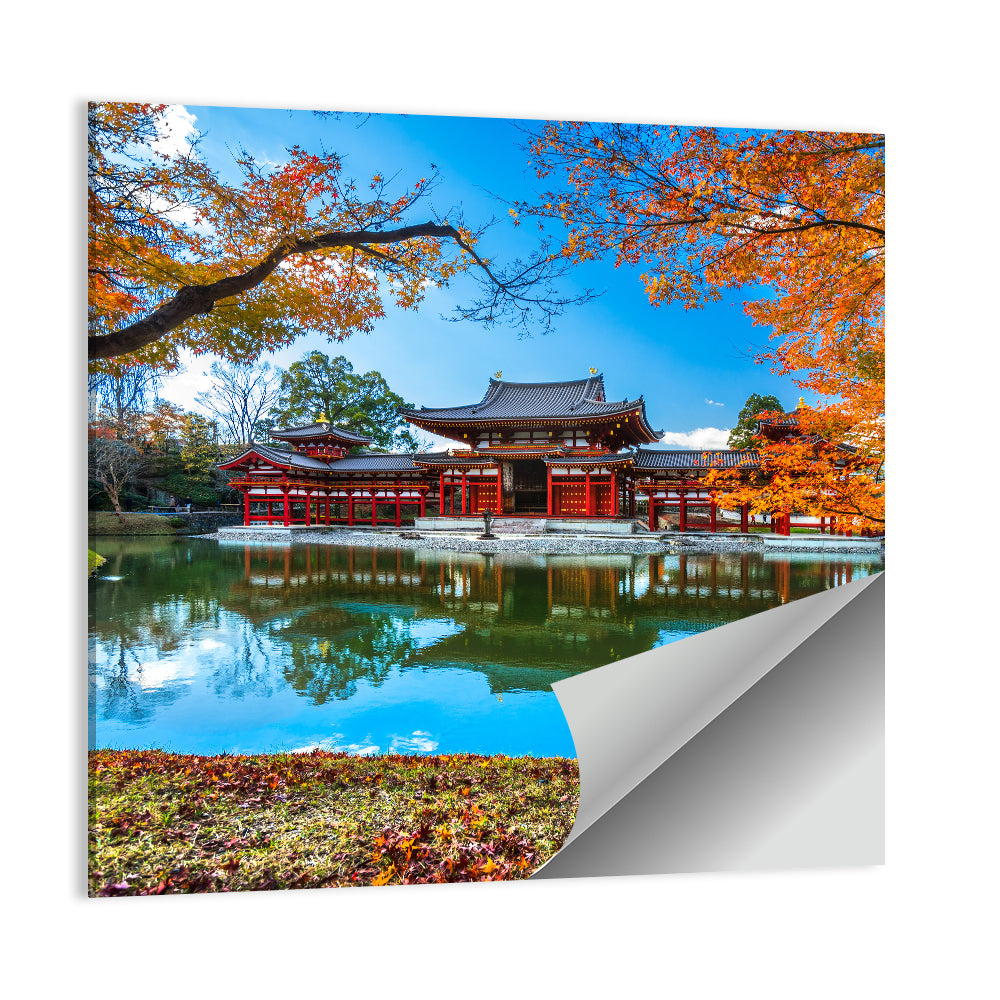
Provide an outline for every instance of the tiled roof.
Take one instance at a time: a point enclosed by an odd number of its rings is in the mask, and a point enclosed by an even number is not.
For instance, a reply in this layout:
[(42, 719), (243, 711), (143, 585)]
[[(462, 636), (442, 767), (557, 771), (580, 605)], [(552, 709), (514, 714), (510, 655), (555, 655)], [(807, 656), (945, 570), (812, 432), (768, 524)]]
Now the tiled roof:
[(563, 455), (544, 459), (547, 465), (561, 467), (574, 466), (578, 467), (595, 466), (608, 466), (632, 464), (634, 460), (634, 453), (629, 451), (614, 453), (608, 453), (601, 455)]
[(372, 439), (329, 423), (313, 423), (308, 425), (274, 430), (270, 432), (271, 436), (283, 440), (306, 440), (324, 437), (333, 437), (354, 445), (367, 445), (372, 443)]
[(480, 446), (476, 448), (476, 454), (499, 458), (514, 456), (522, 457), (527, 456), (536, 456), (540, 457), (562, 453), (564, 449), (560, 443), (537, 444), (527, 443), (519, 444), (515, 443), (508, 445)]
[(489, 458), (481, 457), (469, 450), (455, 450), (454, 452), (420, 453), (414, 455), (414, 462), (421, 467), (440, 467), (444, 468), (465, 466), (472, 467), (491, 467), (494, 463)]
[(666, 450), (638, 448), (634, 453), (636, 470), (733, 468), (748, 464), (756, 464), (758, 460), (757, 452), (751, 449), (743, 451), (727, 449), (701, 451), (693, 450)]
[(516, 383), (490, 379), (488, 390), (480, 402), (456, 407), (431, 409), (400, 409), (403, 418), (427, 421), (460, 422), (475, 423), (511, 419), (571, 419), (578, 420), (642, 407), (642, 400), (610, 402), (606, 401), (602, 374), (575, 381), (540, 383)]
[(351, 456), (331, 461), (328, 467), (331, 472), (358, 471), (386, 472), (397, 471), (410, 471), (420, 469), (413, 463), (413, 454), (370, 453)]
[(292, 451), (287, 451), (258, 444), (251, 444), (250, 448), (239, 457), (223, 464), (218, 467), (225, 469), (237, 467), (250, 456), (255, 454), (271, 463), (283, 468), (295, 468), (313, 471), (329, 471), (330, 467), (329, 463), (317, 458)]

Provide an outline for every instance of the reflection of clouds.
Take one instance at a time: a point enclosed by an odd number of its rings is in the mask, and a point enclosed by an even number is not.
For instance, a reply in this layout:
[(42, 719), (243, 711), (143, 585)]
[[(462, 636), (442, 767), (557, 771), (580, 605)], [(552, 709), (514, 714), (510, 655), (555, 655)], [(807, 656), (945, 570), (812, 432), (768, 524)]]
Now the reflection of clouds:
[(365, 742), (345, 743), (343, 734), (338, 733), (319, 741), (310, 743), (296, 748), (289, 752), (298, 753), (309, 753), (315, 750), (334, 752), (344, 752), (356, 755), (371, 755), (380, 753), (380, 747), (366, 740)]
[(414, 647), (421, 650), (437, 644), (447, 637), (459, 634), (463, 630), (453, 619), (429, 618), (411, 622), (409, 626), (409, 636)]
[(433, 753), (439, 746), (438, 741), (431, 738), (429, 733), (422, 731), (414, 731), (412, 736), (406, 737), (396, 735), (392, 737), (389, 747), (389, 752), (405, 754), (416, 753)]
[[(372, 755), (382, 752), (380, 745), (371, 742), (370, 737), (360, 742), (347, 742), (342, 733), (335, 733), (321, 740), (298, 747), (290, 752), (307, 753), (317, 750), (336, 752), (345, 752), (356, 755)], [(410, 736), (392, 735), (385, 752), (399, 754), (424, 753), (432, 753), (438, 749), (439, 744), (427, 731), (415, 730)]]
[(198, 672), (198, 665), (189, 661), (175, 659), (161, 660), (157, 659), (141, 662), (137, 669), (135, 683), (144, 690), (155, 689), (174, 682), (193, 680)]

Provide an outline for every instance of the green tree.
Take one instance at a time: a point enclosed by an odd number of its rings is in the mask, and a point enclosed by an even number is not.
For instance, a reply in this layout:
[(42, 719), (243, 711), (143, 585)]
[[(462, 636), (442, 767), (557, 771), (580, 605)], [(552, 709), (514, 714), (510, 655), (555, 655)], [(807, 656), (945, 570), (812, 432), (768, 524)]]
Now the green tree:
[(219, 459), (218, 430), (216, 422), (195, 413), (186, 413), (181, 424), (181, 460), (188, 475), (201, 476), (209, 474), (215, 467)]
[(753, 392), (747, 399), (739, 414), (737, 424), (732, 428), (728, 440), (729, 447), (735, 449), (746, 449), (753, 446), (757, 427), (757, 415), (768, 411), (783, 412), (783, 407), (775, 395), (769, 395), (762, 396)]
[(273, 414), (280, 425), (307, 424), (321, 419), (371, 438), (382, 449), (416, 450), (420, 444), (397, 412), (399, 408), (412, 406), (391, 390), (382, 375), (378, 371), (356, 374), (351, 363), (342, 355), (332, 359), (319, 351), (313, 351), (291, 365), (282, 377), (280, 400)]

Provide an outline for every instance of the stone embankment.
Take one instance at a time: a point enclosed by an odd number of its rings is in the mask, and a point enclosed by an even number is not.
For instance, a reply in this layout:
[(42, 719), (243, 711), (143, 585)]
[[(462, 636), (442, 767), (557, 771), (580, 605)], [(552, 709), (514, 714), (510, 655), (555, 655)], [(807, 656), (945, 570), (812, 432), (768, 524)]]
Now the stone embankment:
[(873, 554), (885, 553), (879, 539), (853, 539), (825, 536), (786, 536), (727, 534), (659, 533), (625, 536), (508, 534), (492, 539), (483, 539), (470, 532), (419, 532), (408, 529), (353, 530), (348, 528), (290, 529), (245, 528), (226, 527), (218, 533), (200, 536), (226, 542), (272, 544), (287, 543), (410, 549), (430, 549), (476, 553), (529, 552), (541, 554), (636, 554), (791, 551), (816, 552), (834, 555), (863, 552)]
[(242, 513), (211, 511), (194, 511), (190, 512), (171, 513), (168, 517), (183, 520), (186, 524), (186, 531), (191, 534), (201, 535), (216, 531), (221, 527), (227, 526), (242, 525), (243, 517)]

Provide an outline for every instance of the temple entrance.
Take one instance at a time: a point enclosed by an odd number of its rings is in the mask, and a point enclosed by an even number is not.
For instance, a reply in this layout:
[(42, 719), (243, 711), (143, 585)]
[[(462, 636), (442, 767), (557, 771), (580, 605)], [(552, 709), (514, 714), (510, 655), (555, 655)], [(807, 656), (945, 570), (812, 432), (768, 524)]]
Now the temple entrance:
[(548, 509), (547, 490), (547, 468), (544, 462), (538, 459), (525, 459), (511, 462), (513, 470), (513, 512), (517, 514), (546, 514)]

